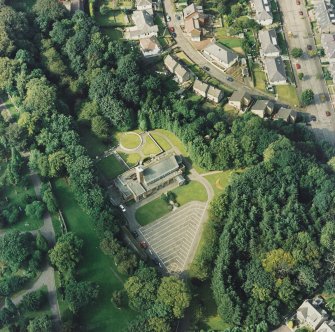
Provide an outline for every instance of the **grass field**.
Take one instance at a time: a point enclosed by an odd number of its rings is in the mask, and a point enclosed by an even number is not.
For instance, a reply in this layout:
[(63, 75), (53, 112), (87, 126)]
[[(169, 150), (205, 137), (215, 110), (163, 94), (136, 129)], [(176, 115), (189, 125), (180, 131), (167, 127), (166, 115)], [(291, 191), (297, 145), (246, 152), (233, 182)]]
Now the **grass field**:
[(278, 95), (278, 99), (291, 105), (292, 106), (300, 105), (299, 99), (297, 95), (295, 86), (291, 85), (280, 85), (276, 86), (276, 91)]
[(103, 28), (103, 26), (101, 29), (103, 33), (107, 35), (113, 40), (119, 40), (123, 38), (123, 34), (122, 31), (118, 30), (117, 28), (107, 27)]
[(143, 146), (142, 151), (146, 156), (155, 155), (160, 154), (158, 153), (162, 152), (161, 150), (155, 143), (151, 138), (150, 136), (146, 136), (145, 140), (146, 140), (144, 145)]
[(223, 171), (223, 172), (205, 176), (205, 178), (209, 181), (213, 188), (215, 195), (216, 196), (217, 196), (224, 192), (225, 189), (229, 183), (231, 176), (235, 173), (239, 173), (240, 171), (229, 170), (227, 171)]
[(182, 155), (186, 157), (188, 156), (188, 152), (187, 152), (183, 143), (178, 139), (176, 135), (175, 135), (171, 132), (167, 130), (161, 129), (157, 129), (152, 132), (153, 134), (156, 132), (160, 133), (164, 135), (170, 140), (173, 145), (179, 149)]
[(119, 10), (111, 10), (105, 15), (101, 15), (99, 11), (96, 12), (95, 19), (98, 25), (105, 27), (113, 26), (118, 27), (127, 26), (129, 25), (127, 21), (127, 16), (123, 11)]
[(118, 153), (121, 157), (127, 164), (130, 168), (131, 167), (135, 165), (141, 160), (141, 156), (137, 153), (125, 154), (127, 153), (118, 152)]
[(259, 65), (255, 64), (254, 64), (252, 68), (254, 77), (255, 79), (255, 87), (260, 90), (264, 91), (268, 91), (266, 89), (266, 83), (267, 81), (265, 73), (260, 67)]
[(111, 295), (114, 290), (122, 289), (125, 278), (118, 274), (113, 263), (112, 259), (104, 255), (99, 247), (99, 240), (94, 227), (94, 222), (79, 208), (69, 187), (64, 179), (58, 179), (54, 184), (55, 192), (57, 199), (67, 224), (68, 228), (84, 241), (83, 256), (78, 271), (78, 279), (82, 281), (91, 281), (97, 283), (100, 287), (99, 297), (95, 303), (87, 307), (80, 313), (79, 318), (80, 325), (85, 327), (86, 331), (110, 332), (111, 328), (116, 331), (122, 331), (135, 316), (133, 311), (126, 309), (118, 310), (111, 302)]
[(118, 161), (114, 155), (112, 155), (99, 161), (96, 165), (99, 171), (102, 172), (105, 178), (110, 181), (111, 180), (118, 176), (119, 174), (123, 173), (126, 169), (125, 165)]
[[(136, 210), (135, 216), (139, 224), (143, 226), (148, 224), (158, 219), (171, 211), (168, 204), (160, 198), (154, 200)], [(179, 187), (171, 191), (177, 195), (176, 200), (181, 206), (189, 202), (194, 201), (198, 201), (205, 202), (207, 199), (207, 193), (204, 187), (200, 182), (192, 181), (187, 184)]]
[(140, 146), (141, 142), (141, 139), (139, 135), (135, 133), (129, 132), (125, 133), (121, 133), (123, 134), (117, 136), (121, 145), (125, 148), (131, 150), (136, 148)]
[(158, 133), (153, 132), (149, 134), (151, 134), (151, 135), (164, 151), (167, 151), (171, 149), (171, 145), (167, 142), (167, 140), (162, 137), (158, 135), (156, 134)]

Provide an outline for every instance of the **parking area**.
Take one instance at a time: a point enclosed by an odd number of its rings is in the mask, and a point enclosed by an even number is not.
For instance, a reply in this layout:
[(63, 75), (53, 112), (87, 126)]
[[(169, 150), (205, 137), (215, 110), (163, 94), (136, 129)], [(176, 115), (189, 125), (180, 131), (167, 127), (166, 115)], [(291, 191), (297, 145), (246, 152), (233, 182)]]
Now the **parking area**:
[(181, 207), (165, 216), (146, 226), (139, 228), (139, 230), (145, 240), (149, 245), (149, 252), (153, 258), (157, 258), (162, 268), (165, 268), (168, 273), (179, 273), (183, 272), (187, 264), (192, 248), (197, 241), (195, 241), (199, 234), (201, 223), (206, 211), (207, 204), (199, 202), (191, 202)]

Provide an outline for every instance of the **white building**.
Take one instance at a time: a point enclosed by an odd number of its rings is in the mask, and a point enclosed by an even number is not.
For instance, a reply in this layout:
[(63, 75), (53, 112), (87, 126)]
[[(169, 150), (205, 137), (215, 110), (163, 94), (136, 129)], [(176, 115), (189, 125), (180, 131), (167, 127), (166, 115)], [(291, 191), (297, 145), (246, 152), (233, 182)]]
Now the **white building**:
[(332, 34), (321, 34), (321, 44), (325, 51), (325, 55), (330, 63), (335, 62), (335, 33), (330, 33)]
[(125, 37), (128, 39), (134, 40), (138, 40), (142, 38), (148, 38), (153, 36), (157, 37), (158, 33), (158, 26), (153, 23), (153, 11), (151, 10), (138, 10), (133, 12), (132, 17), (133, 23), (134, 21), (135, 26), (127, 28), (125, 32)]
[(152, 0), (136, 0), (136, 6), (137, 10), (151, 10), (152, 8)]
[(274, 110), (274, 104), (272, 101), (268, 100), (257, 100), (255, 104), (251, 107), (251, 112), (256, 115), (262, 118), (266, 117), (267, 116), (271, 116)]
[(167, 55), (164, 60), (164, 63), (168, 70), (176, 76), (179, 82), (179, 83), (183, 83), (189, 80), (190, 80), (191, 76), (189, 71), (187, 70), (173, 58), (169, 55)]
[(228, 48), (222, 45), (219, 45), (215, 43), (213, 43), (208, 45), (208, 46), (204, 48), (203, 52), (213, 60), (221, 65), (225, 68), (228, 68), (235, 64), (238, 60), (238, 55), (234, 52)]
[(273, 22), (273, 16), (271, 12), (271, 5), (270, 0), (251, 0), (251, 7), (252, 9), (255, 13), (255, 19), (260, 25), (265, 26), (271, 25)]
[(161, 50), (158, 40), (155, 36), (152, 36), (152, 37), (140, 39), (140, 48), (144, 56), (147, 57), (155, 56), (159, 54)]
[(193, 86), (193, 90), (196, 94), (200, 95), (205, 98), (216, 103), (220, 102), (224, 96), (223, 91), (213, 86), (196, 79)]
[(269, 83), (273, 85), (282, 85), (287, 84), (287, 78), (285, 68), (283, 61), (281, 57), (266, 57), (268, 58), (264, 58), (264, 61), (265, 71), (267, 75)]
[(259, 39), (261, 45), (260, 54), (263, 57), (278, 57), (280, 54), (280, 50), (278, 46), (277, 37), (276, 31), (273, 29), (269, 30), (260, 30), (258, 35)]
[(296, 315), (297, 318), (301, 325), (302, 324), (306, 324), (308, 325), (315, 330), (316, 330), (328, 319), (328, 315), (326, 311), (322, 309), (317, 305), (315, 305), (308, 300), (305, 300), (302, 305), (298, 308)]

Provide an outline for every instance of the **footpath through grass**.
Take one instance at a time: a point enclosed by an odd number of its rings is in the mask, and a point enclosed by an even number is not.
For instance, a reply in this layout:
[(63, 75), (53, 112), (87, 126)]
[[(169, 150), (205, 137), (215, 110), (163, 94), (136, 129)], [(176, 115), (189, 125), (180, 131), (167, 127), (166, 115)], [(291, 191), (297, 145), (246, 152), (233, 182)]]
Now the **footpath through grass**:
[(55, 194), (69, 229), (84, 241), (83, 255), (78, 272), (78, 279), (82, 281), (91, 281), (97, 283), (100, 287), (99, 296), (95, 303), (85, 308), (79, 315), (80, 325), (85, 327), (86, 331), (108, 332), (113, 331), (122, 331), (135, 316), (134, 312), (128, 309), (118, 310), (111, 302), (112, 291), (122, 289), (123, 285), (124, 277), (119, 275), (115, 269), (112, 259), (102, 253), (99, 247), (99, 239), (93, 226), (93, 221), (79, 207), (69, 187), (64, 179), (58, 179), (54, 184)]
[[(156, 199), (143, 206), (136, 210), (135, 217), (138, 222), (142, 227), (162, 217), (171, 211), (171, 209), (167, 203), (160, 198), (156, 198)], [(176, 194), (176, 200), (181, 206), (193, 201), (199, 201), (203, 202), (207, 201), (208, 196), (205, 188), (200, 182), (192, 181), (185, 185), (179, 187), (171, 191)]]

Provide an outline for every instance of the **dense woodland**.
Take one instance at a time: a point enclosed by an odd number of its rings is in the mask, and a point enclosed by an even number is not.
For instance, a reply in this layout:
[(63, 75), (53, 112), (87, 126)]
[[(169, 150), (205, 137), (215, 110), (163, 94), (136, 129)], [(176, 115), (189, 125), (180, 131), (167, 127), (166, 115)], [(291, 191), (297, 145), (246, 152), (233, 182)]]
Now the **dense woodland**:
[[(329, 289), (334, 286), (334, 279), (328, 277), (335, 261), (334, 244), (335, 230), (333, 225), (334, 177), (332, 167), (325, 164), (334, 154), (334, 150), (325, 143), (319, 144), (307, 129), (282, 123), (265, 122), (250, 114), (232, 119), (221, 110), (205, 110), (197, 103), (186, 98), (182, 100), (167, 77), (158, 75), (144, 63), (136, 45), (123, 41), (114, 42), (102, 34), (92, 19), (79, 11), (71, 17), (57, 0), (37, 0), (32, 13), (18, 12), (10, 6), (12, 1), (0, 0), (0, 89), (12, 97), (19, 112), (8, 121), (0, 120), (0, 159), (8, 161), (7, 181), (18, 184), (22, 173), (20, 153), (30, 151), (28, 166), (46, 180), (66, 176), (83, 210), (92, 217), (101, 239), (101, 249), (116, 261), (119, 272), (129, 276), (124, 290), (110, 294), (118, 308), (124, 306), (126, 297), (131, 308), (142, 313), (138, 319), (129, 325), (128, 331), (169, 331), (190, 304), (191, 295), (186, 283), (174, 277), (161, 277), (154, 268), (146, 266), (121, 240), (120, 225), (122, 221), (107, 199), (96, 174), (93, 162), (82, 145), (78, 131), (79, 124), (87, 127), (102, 140), (108, 140), (113, 130), (164, 128), (174, 132), (186, 145), (193, 161), (207, 170), (223, 170), (231, 168), (247, 168), (243, 174), (236, 177), (224, 194), (213, 203), (210, 225), (214, 236), (197, 263), (200, 280), (211, 279), (220, 315), (230, 324), (247, 326), (264, 321), (263, 326), (279, 324), (282, 314), (296, 307), (303, 298), (311, 295), (326, 284)], [(99, 285), (76, 282), (76, 267), (80, 259), (81, 240), (71, 233), (59, 239), (56, 245), (49, 253), (50, 260), (61, 276), (62, 293), (74, 314), (97, 297)], [(55, 208), (48, 188), (44, 202), (49, 210)], [(12, 223), (7, 215), (2, 212), (2, 221)]]

